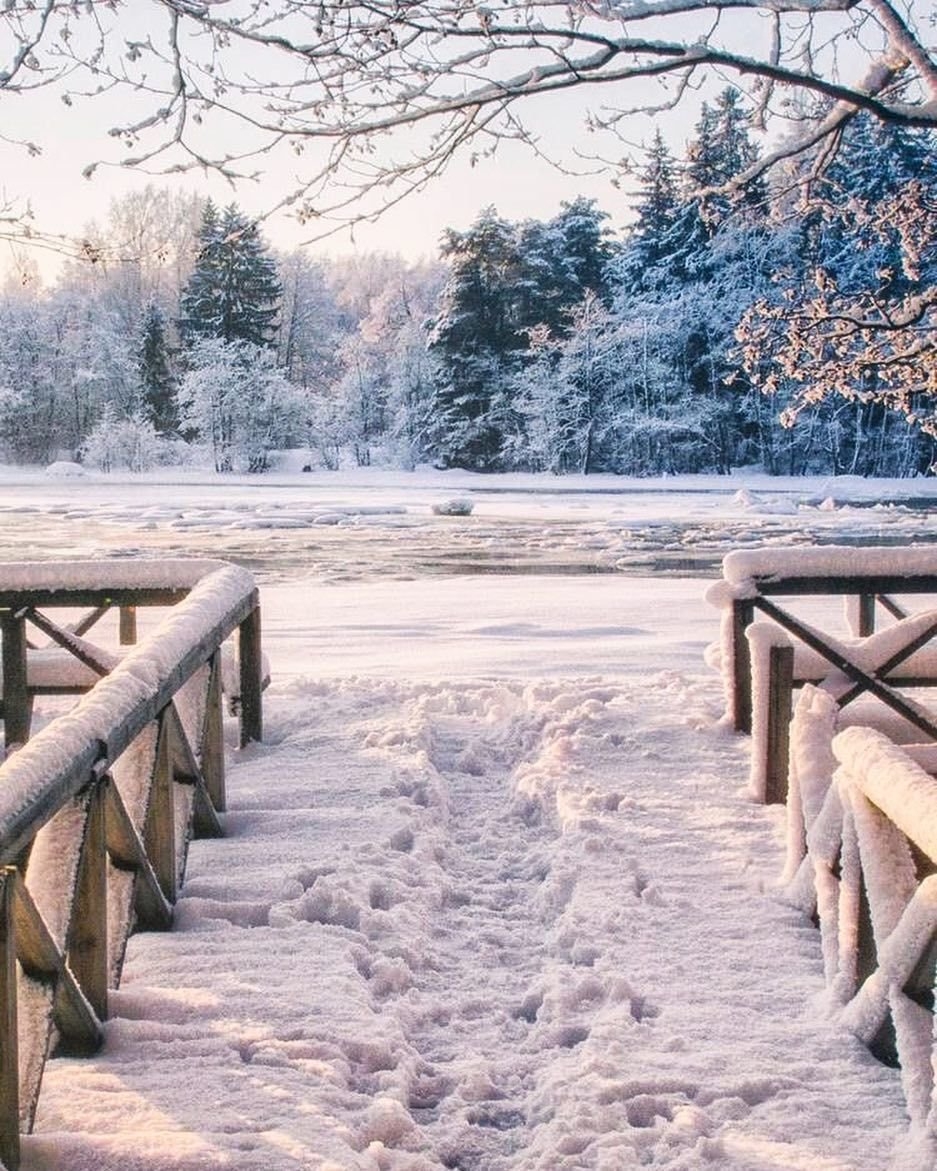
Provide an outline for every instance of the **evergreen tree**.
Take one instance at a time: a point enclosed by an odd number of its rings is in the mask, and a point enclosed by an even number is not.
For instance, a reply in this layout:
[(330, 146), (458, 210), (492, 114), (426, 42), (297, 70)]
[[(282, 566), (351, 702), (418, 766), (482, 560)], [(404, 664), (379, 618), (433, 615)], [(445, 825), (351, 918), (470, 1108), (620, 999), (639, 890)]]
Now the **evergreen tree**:
[(504, 415), (509, 399), (508, 384), (526, 344), (517, 316), (520, 263), (516, 230), (489, 206), (466, 232), (446, 231), (441, 252), (450, 265), (450, 277), (442, 293), (440, 310), (430, 336), (429, 346), (440, 362), (434, 406), (433, 454), (444, 464), (486, 470), (497, 466), (504, 440)]
[(639, 175), (639, 189), (635, 209), (635, 222), (630, 232), (625, 258), (633, 283), (640, 283), (645, 274), (660, 264), (672, 253), (671, 237), (678, 218), (680, 203), (676, 162), (659, 129), (649, 149), (646, 165)]
[(199, 235), (196, 264), (183, 292), (180, 304), (180, 331), (188, 346), (200, 338), (220, 338), (223, 342), (244, 341), (259, 346), (272, 345), (281, 297), (281, 288), (274, 261), (268, 254), (256, 226), (232, 204), (220, 214), (209, 200), (204, 209)]
[(166, 324), (162, 309), (154, 302), (150, 302), (145, 309), (141, 329), (138, 363), (144, 401), (156, 430), (161, 433), (173, 431), (177, 424), (175, 404), (175, 382), (171, 366), (171, 355), (166, 335)]

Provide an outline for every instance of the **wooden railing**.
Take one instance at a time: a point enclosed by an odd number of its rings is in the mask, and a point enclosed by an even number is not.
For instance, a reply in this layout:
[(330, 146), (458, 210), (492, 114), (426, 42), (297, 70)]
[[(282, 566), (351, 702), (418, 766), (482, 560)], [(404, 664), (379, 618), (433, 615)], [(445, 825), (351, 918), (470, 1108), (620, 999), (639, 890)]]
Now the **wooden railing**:
[(820, 929), (827, 986), (834, 1015), (884, 1061), (899, 1066), (912, 1129), (926, 1148), (922, 1166), (933, 1167), (937, 1158), (937, 1108), (934, 1096), (934, 987), (937, 952), (937, 776), (937, 744), (897, 745), (880, 732), (860, 726), (837, 731), (838, 710), (834, 698), (808, 684), (800, 696), (792, 728), (791, 788), (788, 800), (788, 858), (784, 887), (788, 901), (816, 919)]
[[(260, 625), (259, 596), (249, 573), (221, 562), (172, 562), (69, 563), (0, 567), (0, 625), (3, 637), (3, 712), (8, 741), (18, 746), (0, 768), (0, 1161), (10, 1171), (20, 1166), (20, 1134), (31, 1130), (47, 1055), (92, 1052), (101, 1042), (109, 989), (118, 985), (128, 935), (136, 928), (168, 928), (191, 835), (220, 835), (219, 812), (225, 809), (221, 647), (235, 631), (239, 639), (237, 702), (241, 745), (262, 736)], [(32, 695), (80, 690), (81, 671), (32, 672), (30, 660), (46, 653), (27, 644), (28, 623), (99, 680), (73, 707), (28, 739)], [(138, 606), (173, 606), (151, 635), (121, 656), (84, 638), (93, 621), (116, 606), (128, 615)], [(67, 627), (49, 619), (46, 608), (92, 606), (91, 616)], [(132, 633), (127, 617), (121, 620), (122, 639)]]

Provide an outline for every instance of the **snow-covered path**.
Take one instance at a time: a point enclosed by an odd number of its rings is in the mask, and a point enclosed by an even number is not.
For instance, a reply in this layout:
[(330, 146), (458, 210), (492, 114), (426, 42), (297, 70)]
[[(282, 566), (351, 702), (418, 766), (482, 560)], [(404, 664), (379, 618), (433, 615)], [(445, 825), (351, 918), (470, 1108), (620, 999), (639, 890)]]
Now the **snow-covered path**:
[(54, 1061), (48, 1066), (35, 1134), (25, 1142), (25, 1171), (178, 1171), (222, 1167), (248, 1171), (441, 1171), (529, 1171), (728, 1168), (734, 1171), (882, 1171), (905, 1124), (899, 1081), (821, 1014), (822, 969), (817, 932), (770, 893), (782, 866), (778, 814), (752, 804), (744, 792), (747, 744), (719, 725), (720, 682), (702, 666), (700, 648), (716, 617), (701, 601), (702, 582), (597, 579), (516, 580), (412, 583), (404, 593), (379, 582), (331, 589), (273, 587), (265, 592), (265, 623), (275, 679), (267, 698), (267, 741), (242, 753), (230, 774), (226, 839), (195, 843), (173, 933), (134, 937), (102, 1054), (90, 1061)]

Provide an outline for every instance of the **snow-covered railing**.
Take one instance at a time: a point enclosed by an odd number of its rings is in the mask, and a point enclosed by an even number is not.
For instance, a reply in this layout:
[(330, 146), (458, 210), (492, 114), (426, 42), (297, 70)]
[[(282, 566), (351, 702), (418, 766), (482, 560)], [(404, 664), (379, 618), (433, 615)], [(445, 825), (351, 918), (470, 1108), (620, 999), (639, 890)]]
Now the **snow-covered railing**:
[(934, 986), (937, 931), (937, 777), (937, 744), (898, 747), (879, 731), (854, 726), (836, 734), (836, 706), (831, 696), (808, 686), (800, 699), (794, 730), (787, 894), (793, 903), (819, 919), (827, 984), (835, 1015), (882, 1059), (899, 1064), (919, 1160), (908, 1166), (934, 1167), (937, 1153), (937, 1108), (934, 1083)]
[[(127, 939), (133, 927), (168, 928), (190, 836), (221, 833), (217, 814), (225, 807), (221, 646), (232, 633), (239, 632), (239, 705), (241, 744), (262, 737), (259, 595), (249, 572), (220, 562), (144, 562), (0, 566), (5, 717), (21, 721), (29, 698), (27, 621), (101, 678), (75, 705), (17, 748), (0, 767), (0, 1161), (10, 1171), (19, 1166), (20, 1134), (31, 1129), (45, 1058), (50, 1051), (87, 1052), (100, 1044), (109, 988), (118, 984)], [(120, 658), (50, 620), (38, 607), (173, 605), (152, 634)]]
[(801, 620), (790, 619), (788, 628), (800, 638), (796, 644), (784, 628), (775, 623), (755, 622), (746, 629), (751, 673), (751, 786), (754, 796), (769, 803), (786, 801), (789, 765), (788, 726), (791, 719), (793, 687), (808, 683), (819, 684), (842, 709), (862, 695), (871, 695), (923, 736), (937, 742), (937, 715), (900, 689), (937, 685), (937, 610), (925, 610), (895, 622), (863, 638), (841, 639), (820, 631)]
[[(757, 617), (769, 620), (788, 632), (799, 643), (833, 661), (828, 652), (837, 648), (813, 643), (803, 636), (804, 624), (774, 599), (841, 595), (846, 603), (849, 633), (863, 639), (876, 629), (876, 612), (879, 608), (898, 621), (908, 616), (908, 608), (894, 599), (894, 594), (937, 595), (937, 546), (860, 548), (831, 546), (760, 549), (731, 552), (723, 559), (723, 580), (709, 590), (709, 600), (724, 610), (719, 660), (726, 688), (728, 705), (736, 730), (749, 732), (752, 727), (752, 675), (747, 630)], [(914, 686), (937, 684), (937, 677), (925, 670), (918, 677), (903, 672), (901, 685)], [(792, 673), (795, 683), (815, 678), (808, 665), (795, 660)], [(826, 632), (813, 631), (827, 645)]]

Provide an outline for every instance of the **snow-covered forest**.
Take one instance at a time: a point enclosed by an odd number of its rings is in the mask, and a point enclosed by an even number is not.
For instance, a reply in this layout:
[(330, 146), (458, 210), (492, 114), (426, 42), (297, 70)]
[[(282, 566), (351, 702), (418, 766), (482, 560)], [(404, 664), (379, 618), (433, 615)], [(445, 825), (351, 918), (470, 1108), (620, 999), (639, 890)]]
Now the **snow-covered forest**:
[(258, 227), (237, 209), (153, 186), (113, 202), (105, 220), (88, 228), (82, 258), (68, 260), (53, 288), (44, 288), (26, 254), (0, 295), (0, 455), (23, 464), (73, 458), (103, 470), (198, 462), (222, 471), (265, 471), (283, 448), (307, 448), (309, 466), (432, 464), (485, 471), (611, 472), (646, 476), (759, 466), (769, 472), (909, 476), (928, 472), (935, 459), (931, 310), (937, 267), (937, 152), (932, 131), (891, 125), (862, 114), (849, 122), (832, 162), (807, 153), (736, 190), (730, 184), (759, 158), (752, 111), (731, 87), (703, 106), (681, 158), (657, 135), (610, 213), (585, 197), (568, 201), (547, 221), (508, 222), (490, 207), (465, 231), (447, 230), (436, 258), (415, 265), (389, 252), (332, 260), (272, 252)]

